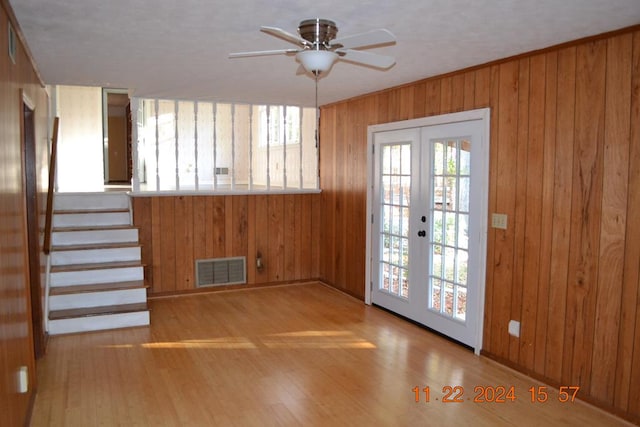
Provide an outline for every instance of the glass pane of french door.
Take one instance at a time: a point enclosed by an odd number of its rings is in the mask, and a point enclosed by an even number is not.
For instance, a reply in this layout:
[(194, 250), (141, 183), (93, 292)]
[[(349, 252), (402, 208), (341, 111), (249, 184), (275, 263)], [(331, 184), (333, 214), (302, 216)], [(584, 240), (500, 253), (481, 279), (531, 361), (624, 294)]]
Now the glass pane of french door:
[(440, 139), (430, 141), (431, 159), (430, 188), (431, 201), (430, 205), (429, 272), (429, 293), (428, 308), (441, 315), (464, 322), (466, 318), (467, 304), (467, 283), (469, 252), (469, 201), (471, 156), (470, 155), (471, 142), (466, 138)]
[(380, 251), (379, 264), (379, 275), (380, 279), (378, 285), (380, 290), (395, 296), (408, 299), (409, 293), (409, 221), (411, 189), (411, 145), (408, 143), (382, 144), (380, 154), (381, 172), (379, 176), (380, 181), (378, 186), (380, 193), (380, 211), (381, 225), (378, 238)]

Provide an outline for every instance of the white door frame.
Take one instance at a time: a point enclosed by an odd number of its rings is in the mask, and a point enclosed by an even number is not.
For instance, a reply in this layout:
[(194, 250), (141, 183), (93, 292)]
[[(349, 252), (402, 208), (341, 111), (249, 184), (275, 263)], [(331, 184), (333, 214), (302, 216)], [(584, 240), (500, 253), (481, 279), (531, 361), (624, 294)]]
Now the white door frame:
[(474, 350), (478, 355), (482, 347), (486, 270), (486, 255), (488, 216), (489, 165), (490, 119), (490, 108), (478, 109), (408, 120), (368, 126), (367, 135), (367, 164), (368, 170), (367, 185), (366, 238), (365, 298), (365, 303), (370, 306), (372, 302), (372, 243), (371, 239), (373, 212), (373, 205), (374, 166), (373, 162), (374, 134), (378, 132), (415, 128), (475, 120), (483, 120), (483, 139), (481, 147), (481, 157), (482, 171), (476, 179), (480, 179), (482, 187), (486, 193), (485, 197), (481, 197), (480, 221), (481, 225), (481, 231), (478, 237), (481, 247), (486, 249), (480, 254), (478, 274), (482, 277), (477, 294), (479, 299), (478, 306), (478, 323), (476, 343)]

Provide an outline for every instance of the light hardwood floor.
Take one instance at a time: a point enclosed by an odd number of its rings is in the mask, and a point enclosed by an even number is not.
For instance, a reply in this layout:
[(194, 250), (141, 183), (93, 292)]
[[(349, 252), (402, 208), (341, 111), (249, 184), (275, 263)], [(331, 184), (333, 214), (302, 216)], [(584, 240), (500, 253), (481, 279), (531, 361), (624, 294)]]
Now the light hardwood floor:
[[(305, 284), (151, 300), (151, 327), (52, 337), (45, 357), (38, 365), (39, 386), (31, 426), (244, 426), (347, 425), (361, 426), (541, 425), (612, 426), (628, 424), (582, 402), (559, 403), (557, 390), (549, 388), (549, 397), (546, 403), (531, 403), (529, 388), (543, 385), (383, 311), (320, 284)], [(516, 400), (502, 403), (474, 403), (475, 386), (514, 387)], [(465, 388), (461, 403), (442, 403), (444, 386)], [(424, 402), (424, 392), (420, 393), (421, 402), (416, 403), (413, 388), (430, 387), (430, 402)]]

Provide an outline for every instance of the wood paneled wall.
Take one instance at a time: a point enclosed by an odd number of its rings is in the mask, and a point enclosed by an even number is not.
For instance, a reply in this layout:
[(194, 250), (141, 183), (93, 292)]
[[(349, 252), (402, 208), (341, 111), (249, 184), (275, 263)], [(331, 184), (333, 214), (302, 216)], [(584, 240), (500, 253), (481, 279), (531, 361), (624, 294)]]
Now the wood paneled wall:
[[(143, 261), (145, 265), (145, 279), (150, 287), (150, 295), (161, 295), (186, 292), (195, 290), (195, 260), (224, 257), (247, 256), (247, 285), (235, 286), (254, 286), (303, 280), (316, 280), (319, 276), (319, 210), (320, 194), (273, 194), (267, 195), (187, 196), (133, 197), (134, 224), (139, 227)], [(256, 269), (256, 258), (260, 254), (264, 268)]]
[[(21, 42), (17, 39), (17, 48), (15, 65), (7, 55), (8, 23), (13, 14), (6, 0), (1, 0), (0, 5), (0, 102), (0, 409), (1, 425), (6, 426), (23, 426), (30, 415), (30, 401), (35, 394), (36, 378), (32, 332), (26, 237), (26, 220), (24, 186), (25, 176), (22, 157), (23, 150), (20, 118), (22, 107), (21, 88), (35, 106), (36, 148), (40, 201), (46, 200), (47, 153), (48, 98), (45, 90), (41, 87), (39, 78)], [(29, 393), (18, 394), (16, 382), (17, 373), (21, 366), (26, 366), (29, 374)], [(43, 212), (44, 206), (41, 202), (38, 209)], [(43, 175), (46, 181), (39, 181)], [(15, 20), (13, 24), (17, 31)]]
[[(488, 231), (484, 348), (485, 354), (556, 385), (581, 386), (580, 395), (629, 418), (640, 420), (640, 137), (640, 28), (635, 28), (438, 77), (324, 107), (321, 113), (321, 153), (322, 225), (320, 229), (321, 279), (362, 299), (365, 286), (366, 126), (482, 107), (491, 107), (490, 188), (488, 196), (490, 211), (508, 214), (509, 229)], [(521, 321), (521, 337), (513, 338), (507, 332), (509, 319)]]

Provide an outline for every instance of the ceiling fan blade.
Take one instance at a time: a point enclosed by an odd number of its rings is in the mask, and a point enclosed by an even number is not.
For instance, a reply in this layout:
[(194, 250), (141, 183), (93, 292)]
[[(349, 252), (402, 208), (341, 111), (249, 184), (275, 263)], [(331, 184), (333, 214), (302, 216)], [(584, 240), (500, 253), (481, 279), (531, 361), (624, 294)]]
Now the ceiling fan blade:
[(395, 58), (390, 56), (372, 53), (349, 49), (339, 49), (335, 51), (340, 55), (340, 59), (343, 60), (379, 68), (385, 69), (389, 68), (395, 64)]
[(383, 29), (378, 29), (362, 33), (337, 38), (331, 41), (331, 46), (347, 49), (386, 44), (395, 43), (396, 40), (394, 35), (389, 30)]
[(311, 43), (297, 35), (288, 32), (279, 28), (266, 26), (262, 26), (261, 31), (268, 34), (284, 40), (302, 47), (311, 46)]
[(299, 51), (296, 49), (280, 49), (278, 50), (252, 51), (247, 52), (243, 52), (233, 53), (229, 54), (229, 58), (237, 58), (250, 57), (263, 56), (285, 54), (289, 55), (297, 53)]

